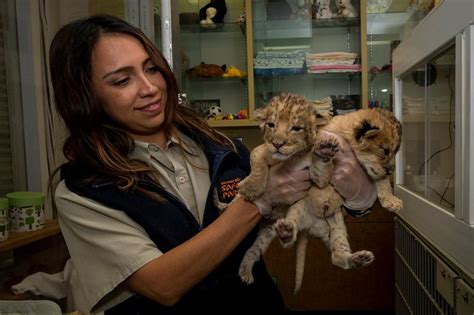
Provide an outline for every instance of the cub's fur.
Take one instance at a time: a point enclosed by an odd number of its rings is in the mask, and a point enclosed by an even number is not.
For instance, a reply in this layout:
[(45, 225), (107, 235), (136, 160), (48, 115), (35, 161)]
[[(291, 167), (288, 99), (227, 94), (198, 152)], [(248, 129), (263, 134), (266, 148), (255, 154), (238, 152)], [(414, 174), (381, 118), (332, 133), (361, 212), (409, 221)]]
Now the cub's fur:
[[(390, 112), (376, 109), (364, 109), (352, 113), (332, 118), (328, 124), (322, 127), (315, 140), (316, 142), (333, 143), (333, 148), (316, 144), (314, 148), (315, 153), (311, 170), (312, 179), (318, 186), (310, 189), (308, 196), (304, 201), (305, 205), (290, 208), (285, 218), (278, 220), (275, 224), (275, 228), (282, 243), (287, 247), (293, 245), (297, 240), (296, 262), (295, 293), (300, 288), (304, 271), (304, 261), (308, 234), (322, 239), (331, 250), (333, 263), (345, 269), (362, 267), (372, 262), (373, 254), (367, 251), (351, 253), (347, 237), (347, 233), (341, 209), (343, 200), (329, 183), (334, 167), (332, 157), (337, 153), (337, 137), (341, 136), (349, 142), (358, 160), (369, 176), (374, 181), (377, 188), (378, 198), (382, 206), (391, 211), (399, 211), (402, 207), (402, 202), (392, 194), (390, 183), (388, 177), (394, 169), (394, 160), (401, 142), (401, 125)], [(299, 230), (304, 232), (300, 237), (296, 237)], [(321, 216), (327, 220), (326, 224), (322, 221)]]

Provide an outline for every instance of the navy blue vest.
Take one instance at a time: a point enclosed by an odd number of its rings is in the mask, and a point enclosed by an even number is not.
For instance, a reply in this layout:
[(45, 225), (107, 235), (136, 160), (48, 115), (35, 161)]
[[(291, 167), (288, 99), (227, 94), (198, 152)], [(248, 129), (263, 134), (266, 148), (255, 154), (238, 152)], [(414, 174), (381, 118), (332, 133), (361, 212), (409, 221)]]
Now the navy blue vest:
[[(124, 191), (118, 188), (114, 181), (103, 178), (97, 178), (97, 174), (86, 167), (67, 164), (61, 168), (61, 174), (68, 188), (79, 195), (92, 199), (111, 208), (123, 211), (132, 219), (143, 227), (160, 250), (165, 252), (188, 240), (216, 219), (220, 213), (213, 203), (212, 191), (214, 187), (227, 187), (228, 183), (237, 182), (247, 176), (250, 171), (249, 155), (247, 150), (240, 142), (236, 140), (237, 153), (225, 147), (216, 144), (205, 138), (195, 139), (202, 145), (208, 160), (210, 169), (211, 187), (208, 196), (202, 226), (200, 226), (194, 217), (181, 201), (154, 183), (147, 181), (140, 181), (138, 185), (161, 195), (165, 201), (157, 201), (137, 191)], [(259, 309), (282, 311), (284, 307), (281, 296), (262, 261), (256, 264), (253, 271), (255, 283), (251, 285), (242, 284), (238, 275), (238, 268), (245, 252), (256, 238), (257, 229), (254, 229), (228, 257), (223, 263), (172, 307), (166, 307), (139, 294), (107, 311), (106, 314), (151, 314), (198, 310), (218, 311)], [(218, 189), (221, 195), (220, 199), (226, 201), (230, 199), (228, 189)], [(95, 175), (96, 179), (88, 180)]]

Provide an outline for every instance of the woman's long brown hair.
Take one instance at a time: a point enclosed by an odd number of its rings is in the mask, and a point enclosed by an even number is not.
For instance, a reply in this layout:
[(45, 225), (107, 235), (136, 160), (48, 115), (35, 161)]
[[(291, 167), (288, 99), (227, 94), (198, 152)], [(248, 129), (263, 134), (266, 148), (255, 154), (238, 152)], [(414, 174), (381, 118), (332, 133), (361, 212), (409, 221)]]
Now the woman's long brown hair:
[(91, 78), (91, 54), (100, 36), (109, 33), (127, 34), (139, 40), (142, 44), (153, 62), (157, 65), (167, 84), (168, 102), (165, 108), (165, 118), (162, 127), (168, 137), (172, 134), (177, 136), (177, 129), (204, 135), (217, 142), (233, 148), (231, 140), (209, 127), (205, 120), (196, 115), (192, 109), (179, 105), (178, 100), (179, 89), (174, 75), (164, 57), (147, 37), (139, 30), (120, 18), (108, 15), (96, 15), (87, 18), (71, 22), (60, 29), (52, 41), (50, 52), (50, 69), (56, 106), (58, 111), (69, 131), (69, 135), (63, 147), (63, 153), (70, 162), (92, 168), (98, 175), (114, 179), (122, 189), (135, 188), (139, 179), (150, 179), (158, 182), (157, 172), (142, 161), (132, 159), (129, 157), (134, 148), (133, 139), (119, 126), (110, 120), (102, 109), (102, 105), (93, 89)]

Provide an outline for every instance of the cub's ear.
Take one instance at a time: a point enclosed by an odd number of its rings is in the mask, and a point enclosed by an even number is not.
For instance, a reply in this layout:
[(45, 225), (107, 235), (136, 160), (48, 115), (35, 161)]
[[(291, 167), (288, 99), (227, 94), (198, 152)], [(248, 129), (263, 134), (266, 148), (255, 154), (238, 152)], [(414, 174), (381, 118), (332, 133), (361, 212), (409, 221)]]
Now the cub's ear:
[(255, 119), (260, 121), (261, 122), (265, 120), (266, 120), (267, 116), (267, 107), (262, 107), (264, 108), (259, 108), (254, 111), (254, 113)]
[(361, 125), (361, 126), (355, 129), (355, 136), (358, 141), (363, 141), (361, 140), (371, 138), (377, 135), (380, 131), (381, 130), (377, 127), (372, 125), (366, 120), (364, 120)]
[(317, 128), (321, 126), (326, 125), (329, 121), (331, 117), (330, 114), (325, 115), (320, 113), (319, 111), (313, 108), (311, 110), (310, 116), (311, 122), (311, 126)]
[(259, 122), (259, 126), (262, 131), (264, 130), (266, 120), (268, 116), (268, 105), (267, 107), (259, 108), (254, 111), (254, 115), (255, 119)]
[(319, 114), (316, 114), (314, 117), (314, 124), (312, 124), (316, 127), (319, 127), (327, 124), (329, 120), (328, 119), (328, 118), (323, 116)]
[(318, 135), (319, 130), (329, 122), (329, 116), (321, 115), (318, 111), (313, 108), (311, 111), (310, 117), (309, 119), (310, 123), (309, 124), (309, 128), (311, 136), (312, 136), (314, 140)]

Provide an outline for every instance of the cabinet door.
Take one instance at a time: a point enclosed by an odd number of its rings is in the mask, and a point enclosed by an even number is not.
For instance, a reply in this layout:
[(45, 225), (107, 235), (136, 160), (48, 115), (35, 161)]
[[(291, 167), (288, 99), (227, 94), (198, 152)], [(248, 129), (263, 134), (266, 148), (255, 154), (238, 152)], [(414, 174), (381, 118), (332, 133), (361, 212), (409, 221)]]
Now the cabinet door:
[(369, 0), (367, 6), (367, 43), (368, 97), (368, 107), (376, 107), (391, 110), (393, 109), (392, 73), (392, 52), (404, 37), (408, 36), (411, 31), (428, 12), (430, 8), (414, 2), (385, 0), (373, 1)]
[(454, 212), (455, 204), (455, 130), (455, 98), (456, 86), (455, 77), (456, 73), (455, 68), (455, 46), (454, 44), (441, 53), (428, 61), (420, 65), (401, 77), (402, 93), (402, 120), (403, 127), (402, 144), (403, 148), (401, 157), (403, 173), (401, 183), (407, 188), (419, 194), (448, 211)]
[[(216, 1), (216, 13), (209, 7), (210, 1), (203, 1), (179, 0), (173, 17), (179, 21), (173, 34), (178, 46), (174, 48), (178, 58), (175, 62), (175, 73), (181, 84), (181, 90), (186, 96), (188, 103), (202, 115), (209, 119), (211, 124), (218, 125), (222, 119), (222, 124), (232, 124), (231, 120), (239, 120), (244, 121), (248, 116), (248, 99), (246, 25), (242, 17), (244, 10), (244, 0), (238, 0)], [(218, 5), (224, 3), (225, 9)]]
[(336, 1), (277, 1), (256, 0), (252, 2), (253, 28), (253, 57), (255, 84), (255, 107), (265, 106), (271, 97), (282, 92), (298, 93), (313, 101), (330, 97), (332, 101), (327, 106), (330, 111), (333, 107), (335, 113), (343, 113), (354, 110), (362, 106), (361, 87), (362, 54), (361, 45), (365, 46), (365, 40), (361, 43), (361, 11), (361, 4), (365, 1), (352, 1), (352, 6), (343, 11), (336, 6)]

